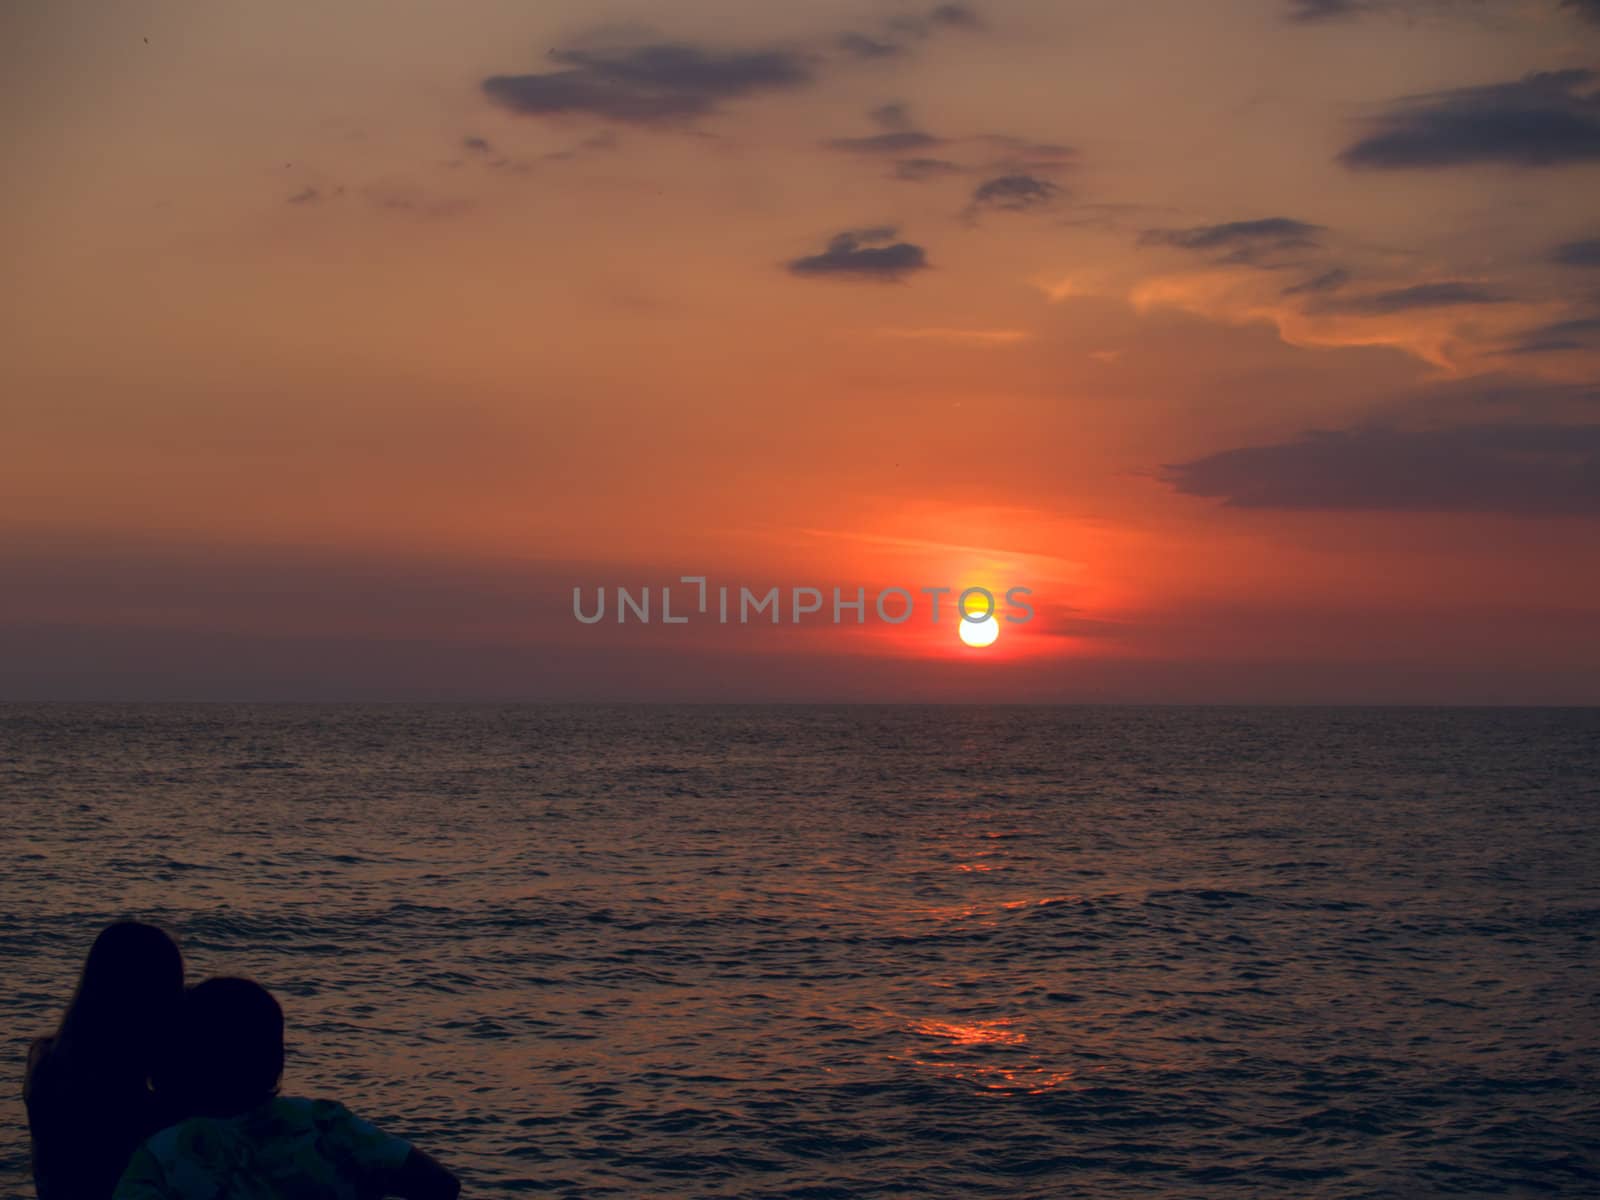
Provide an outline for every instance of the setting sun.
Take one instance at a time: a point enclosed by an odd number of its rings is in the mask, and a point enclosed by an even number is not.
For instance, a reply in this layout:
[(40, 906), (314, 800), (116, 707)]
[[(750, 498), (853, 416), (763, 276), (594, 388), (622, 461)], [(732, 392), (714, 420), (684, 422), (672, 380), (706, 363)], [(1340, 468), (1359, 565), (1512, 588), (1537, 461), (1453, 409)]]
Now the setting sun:
[(998, 638), (999, 624), (992, 614), (979, 622), (963, 618), (959, 624), (959, 636), (966, 645), (977, 648), (988, 647)]

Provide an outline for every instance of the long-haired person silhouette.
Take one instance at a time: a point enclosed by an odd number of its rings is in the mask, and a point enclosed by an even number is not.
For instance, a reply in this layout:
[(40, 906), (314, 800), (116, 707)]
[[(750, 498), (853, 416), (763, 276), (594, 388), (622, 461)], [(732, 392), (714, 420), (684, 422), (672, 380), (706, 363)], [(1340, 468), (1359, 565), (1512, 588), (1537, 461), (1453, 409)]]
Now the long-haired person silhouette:
[(88, 954), (75, 993), (54, 1036), (37, 1039), (30, 1047), (24, 1089), (32, 1146), (33, 1173), (39, 1200), (106, 1200), (136, 1148), (175, 1116), (152, 1086), (183, 997), (184, 967), (177, 944), (164, 931), (147, 924), (126, 920), (108, 926), (96, 938)]

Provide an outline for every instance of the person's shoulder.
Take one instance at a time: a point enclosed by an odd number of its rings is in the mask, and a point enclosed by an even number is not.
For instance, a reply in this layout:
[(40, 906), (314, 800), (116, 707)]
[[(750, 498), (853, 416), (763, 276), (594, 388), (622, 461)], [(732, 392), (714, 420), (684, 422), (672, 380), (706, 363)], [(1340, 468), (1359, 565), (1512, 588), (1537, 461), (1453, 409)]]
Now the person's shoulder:
[(320, 1136), (337, 1133), (362, 1123), (342, 1102), (296, 1096), (277, 1096), (256, 1117), (275, 1131), (313, 1131)]
[(295, 1111), (301, 1115), (299, 1119), (310, 1124), (327, 1144), (340, 1147), (348, 1155), (369, 1164), (396, 1165), (403, 1161), (410, 1148), (409, 1143), (380, 1129), (354, 1113), (341, 1102), (323, 1099), (313, 1100), (295, 1098), (286, 1101), (296, 1106)]
[(347, 1107), (338, 1101), (292, 1096), (277, 1096), (271, 1103), (271, 1112), (275, 1118), (296, 1124), (319, 1124), (346, 1119), (352, 1115)]
[(176, 1157), (193, 1138), (201, 1120), (200, 1118), (190, 1118), (167, 1126), (150, 1135), (142, 1145), (157, 1160), (166, 1161)]

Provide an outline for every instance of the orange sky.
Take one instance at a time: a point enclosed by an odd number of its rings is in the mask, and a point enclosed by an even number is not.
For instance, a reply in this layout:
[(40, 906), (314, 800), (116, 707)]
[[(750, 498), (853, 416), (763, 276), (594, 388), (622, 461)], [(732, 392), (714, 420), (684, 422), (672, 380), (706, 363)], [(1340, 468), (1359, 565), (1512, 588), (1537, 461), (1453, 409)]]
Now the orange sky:
[[(10, 5), (4, 20), (6, 294), (0, 368), (0, 698), (335, 697), (1509, 702), (1600, 703), (1600, 97), (1600, 6), (1546, 0), (1167, 3), (492, 3), (79, 4)], [(895, 629), (580, 626), (571, 588), (671, 583), (685, 573), (750, 586), (1031, 586), (1040, 617), (978, 652), (919, 622)]]

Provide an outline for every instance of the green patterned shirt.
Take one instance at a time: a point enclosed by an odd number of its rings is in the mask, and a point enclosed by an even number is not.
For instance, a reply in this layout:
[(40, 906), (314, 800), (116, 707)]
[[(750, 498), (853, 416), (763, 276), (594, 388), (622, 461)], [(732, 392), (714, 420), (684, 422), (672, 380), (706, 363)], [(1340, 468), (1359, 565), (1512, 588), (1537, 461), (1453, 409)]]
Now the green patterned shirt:
[(244, 1114), (230, 1118), (191, 1118), (155, 1134), (137, 1150), (114, 1192), (114, 1200), (362, 1200), (379, 1194), (377, 1181), (384, 1172), (402, 1166), (410, 1151), (409, 1144), (362, 1121), (337, 1102), (278, 1097)]

